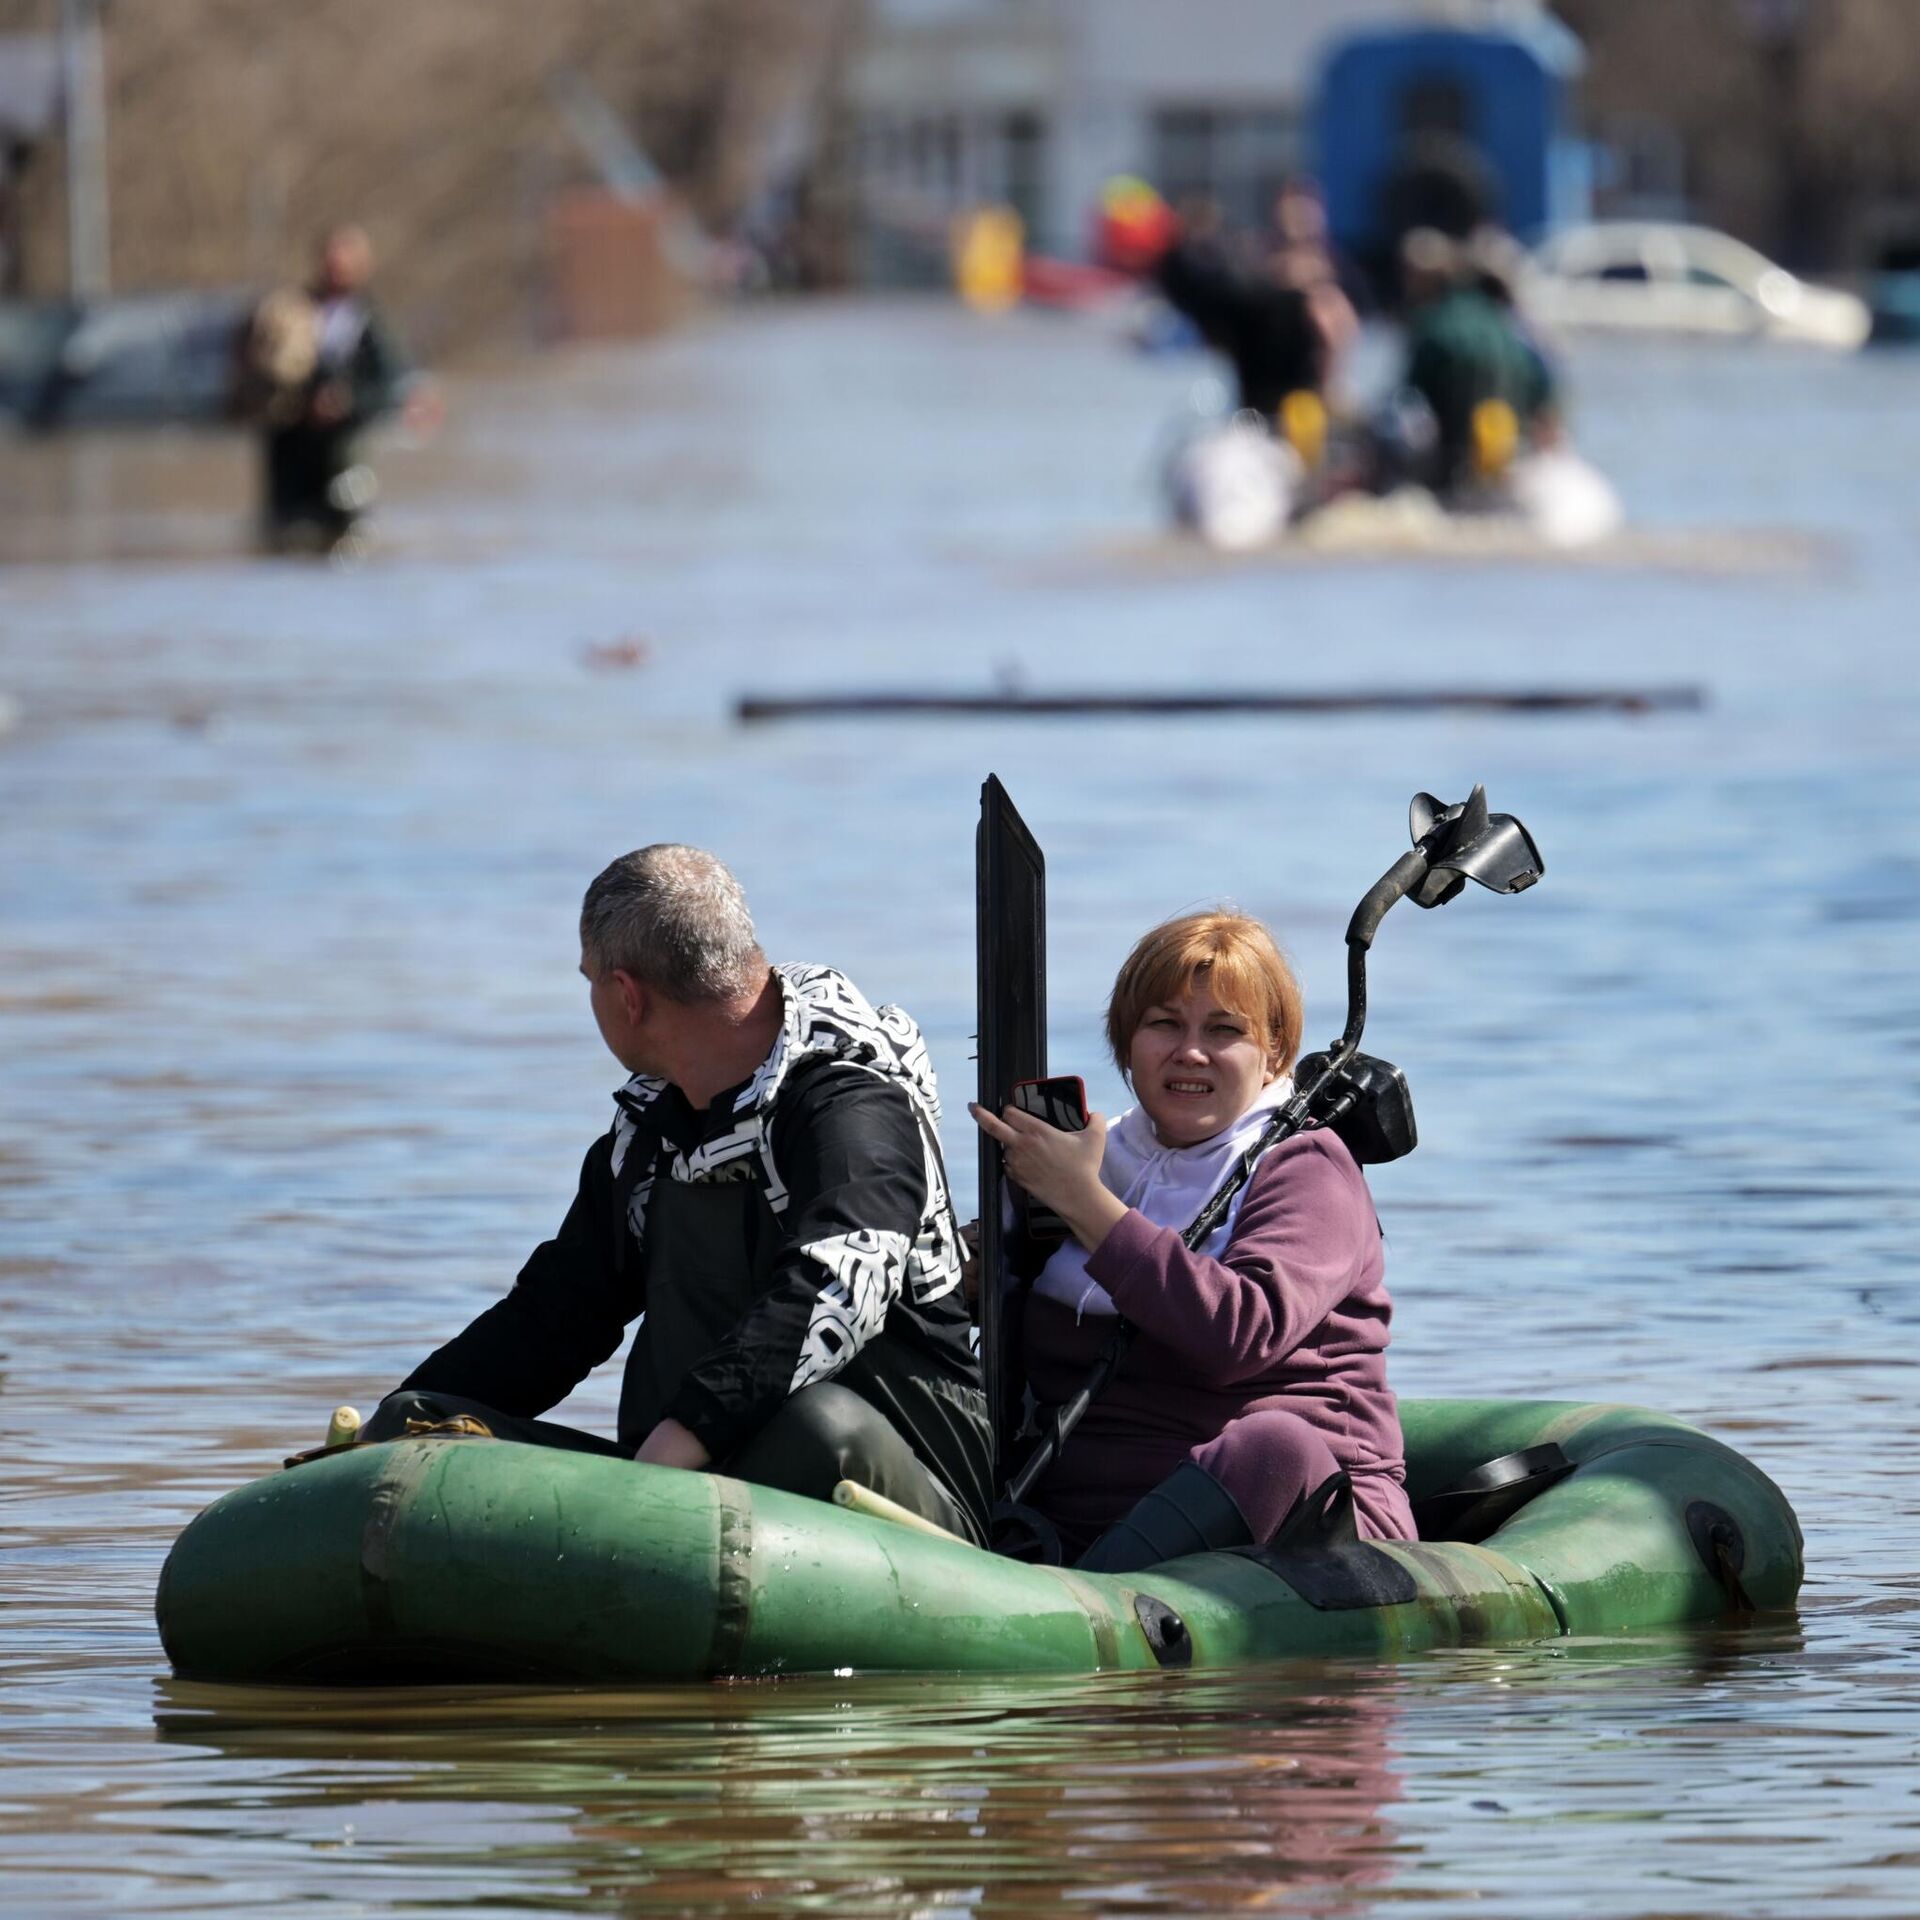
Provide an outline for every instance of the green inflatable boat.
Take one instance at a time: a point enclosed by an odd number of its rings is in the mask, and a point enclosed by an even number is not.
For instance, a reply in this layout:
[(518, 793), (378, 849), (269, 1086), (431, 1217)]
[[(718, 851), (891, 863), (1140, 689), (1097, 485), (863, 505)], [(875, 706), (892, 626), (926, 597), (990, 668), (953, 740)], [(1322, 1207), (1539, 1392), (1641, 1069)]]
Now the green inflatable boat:
[[(843, 1482), (832, 1505), (715, 1476), (453, 1433), (333, 1448), (225, 1496), (188, 1525), (165, 1562), (156, 1609), (166, 1653), (182, 1676), (219, 1681), (683, 1681), (837, 1671), (1085, 1673), (1397, 1651), (1637, 1631), (1792, 1605), (1802, 1578), (1801, 1532), (1781, 1491), (1737, 1452), (1670, 1417), (1619, 1406), (1433, 1399), (1400, 1403), (1418, 1543), (1363, 1544), (1337, 1494), (1266, 1546), (1194, 1554), (1134, 1574), (1100, 1575), (997, 1556), (874, 1504)], [(1348, 1024), (1334, 1047), (1297, 1064), (1297, 1090), (1268, 1135), (1328, 1125), (1367, 1166), (1397, 1159), (1416, 1145), (1412, 1107), (1399, 1069), (1357, 1051), (1366, 1011), (1365, 957), (1382, 915), (1399, 899), (1440, 906), (1471, 881), (1500, 895), (1528, 889), (1545, 869), (1530, 835), (1478, 789), (1454, 807), (1417, 794), (1409, 814), (1414, 845), (1367, 891), (1348, 926)], [(977, 843), (980, 1102), (997, 1112), (1018, 1082), (1046, 1076), (1044, 858), (997, 780), (987, 780)], [(1003, 1168), (991, 1149), (980, 1156), (981, 1354), (1002, 1471), (1009, 1469), (1018, 1386), (1004, 1366)], [(1009, 1500), (1022, 1502), (1122, 1352), (1120, 1339), (1010, 1477)]]
[(475, 1437), (429, 1436), (338, 1450), (226, 1494), (185, 1528), (163, 1570), (156, 1610), (166, 1653), (182, 1677), (241, 1682), (661, 1682), (840, 1671), (1069, 1673), (1240, 1664), (1322, 1654), (1388, 1655), (1428, 1648), (1634, 1631), (1792, 1605), (1802, 1578), (1802, 1536), (1784, 1495), (1741, 1454), (1671, 1417), (1619, 1406), (1430, 1399), (1402, 1403), (1410, 1485), (1425, 1537), (1415, 1545), (1338, 1540), (1204, 1553), (1122, 1577), (1025, 1564), (884, 1519), (718, 1477)]

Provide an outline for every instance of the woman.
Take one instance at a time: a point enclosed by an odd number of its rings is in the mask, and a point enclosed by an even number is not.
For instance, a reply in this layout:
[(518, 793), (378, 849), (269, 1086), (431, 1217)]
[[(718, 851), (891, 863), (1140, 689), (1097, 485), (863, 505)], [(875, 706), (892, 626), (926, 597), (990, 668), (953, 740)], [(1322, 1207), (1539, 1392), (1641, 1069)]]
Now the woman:
[(1290, 1093), (1302, 1026), (1300, 988), (1264, 926), (1239, 914), (1216, 911), (1180, 917), (1146, 934), (1119, 971), (1107, 1013), (1111, 1052), (1139, 1102), (1110, 1128), (1097, 1114), (1083, 1133), (1062, 1132), (1009, 1106), (999, 1118), (973, 1107), (979, 1126), (1005, 1149), (1009, 1177), (1066, 1221), (1073, 1238), (1051, 1253), (1021, 1304), (1027, 1379), (1043, 1408), (1067, 1401), (1111, 1340), (1120, 1314), (1136, 1329), (1122, 1364), (1031, 1496), (1082, 1567), (1123, 1572), (1184, 1551), (1270, 1540), (1307, 1498), (1344, 1470), (1352, 1479), (1356, 1528), (1364, 1538), (1414, 1539), (1397, 1408), (1383, 1365), (1391, 1315), (1378, 1222), (1359, 1166), (1332, 1132), (1308, 1131), (1270, 1148), (1202, 1250), (1189, 1251), (1181, 1237)]

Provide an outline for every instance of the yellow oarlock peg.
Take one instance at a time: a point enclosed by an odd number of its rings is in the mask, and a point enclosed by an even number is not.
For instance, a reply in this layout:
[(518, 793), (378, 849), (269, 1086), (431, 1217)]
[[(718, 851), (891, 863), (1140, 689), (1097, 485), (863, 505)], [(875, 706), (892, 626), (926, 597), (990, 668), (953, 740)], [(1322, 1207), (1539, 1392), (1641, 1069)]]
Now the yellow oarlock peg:
[(1290, 392), (1284, 396), (1279, 409), (1279, 425), (1282, 434), (1308, 469), (1316, 468), (1324, 457), (1328, 432), (1328, 415), (1326, 407), (1319, 395), (1311, 390), (1303, 389)]
[(1520, 444), (1520, 422), (1514, 409), (1507, 401), (1495, 398), (1481, 401), (1475, 406), (1471, 418), (1472, 451), (1475, 471), (1482, 478), (1495, 478), (1513, 461)]

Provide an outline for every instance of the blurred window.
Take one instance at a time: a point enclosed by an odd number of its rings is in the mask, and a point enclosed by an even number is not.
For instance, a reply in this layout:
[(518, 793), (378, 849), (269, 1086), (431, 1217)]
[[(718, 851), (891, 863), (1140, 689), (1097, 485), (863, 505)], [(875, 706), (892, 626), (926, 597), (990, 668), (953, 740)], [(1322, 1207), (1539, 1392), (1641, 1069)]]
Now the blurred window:
[(1216, 170), (1214, 151), (1216, 114), (1209, 110), (1164, 110), (1154, 117), (1152, 177), (1159, 191), (1171, 202), (1208, 194), (1215, 192)]
[(959, 193), (963, 170), (963, 134), (960, 116), (949, 112), (938, 117), (934, 126), (935, 185), (946, 198), (953, 198)]
[(1151, 130), (1151, 179), (1172, 203), (1199, 196), (1216, 201), (1229, 228), (1263, 231), (1270, 225), (1273, 201), (1282, 183), (1301, 168), (1305, 155), (1299, 114), (1284, 107), (1234, 108), (1167, 107), (1154, 113)]
[(1614, 261), (1603, 265), (1591, 276), (1607, 282), (1621, 282), (1646, 283), (1651, 277), (1643, 261)]
[(1677, 218), (1686, 204), (1687, 174), (1685, 141), (1664, 121), (1650, 114), (1619, 113), (1608, 116), (1601, 153), (1602, 177), (1598, 184), (1601, 197), (1610, 213), (1665, 219)]
[(1046, 148), (1046, 127), (1039, 115), (1025, 110), (1006, 113), (1000, 124), (1002, 198), (1018, 213), (1030, 236), (1043, 225)]

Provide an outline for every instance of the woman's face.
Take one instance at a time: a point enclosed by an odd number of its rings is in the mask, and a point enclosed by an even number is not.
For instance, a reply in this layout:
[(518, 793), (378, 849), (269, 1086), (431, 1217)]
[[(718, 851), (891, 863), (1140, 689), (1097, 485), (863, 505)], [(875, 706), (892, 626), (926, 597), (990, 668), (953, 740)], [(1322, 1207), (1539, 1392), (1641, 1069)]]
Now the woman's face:
[(1203, 975), (1179, 1000), (1148, 1007), (1133, 1037), (1127, 1061), (1133, 1088), (1162, 1145), (1184, 1147), (1204, 1141), (1237, 1121), (1274, 1074), (1270, 1052), (1242, 1016), (1219, 1005)]

